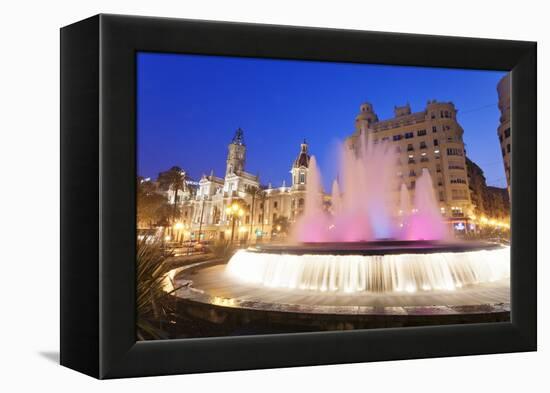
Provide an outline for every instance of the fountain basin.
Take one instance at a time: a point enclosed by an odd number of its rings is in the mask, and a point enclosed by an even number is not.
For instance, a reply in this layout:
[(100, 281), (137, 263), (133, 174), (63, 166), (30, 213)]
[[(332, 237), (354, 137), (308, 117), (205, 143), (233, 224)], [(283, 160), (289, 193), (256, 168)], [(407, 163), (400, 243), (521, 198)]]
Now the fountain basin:
[(326, 293), (407, 293), (437, 291), (455, 291), (464, 287), (510, 279), (510, 258), (509, 247), (491, 243), (470, 243), (422, 241), (379, 241), (377, 242), (305, 244), (295, 245), (267, 245), (237, 252), (231, 259), (224, 270), (227, 276), (241, 283), (258, 287)]
[(375, 255), (424, 253), (447, 252), (458, 252), (482, 250), (492, 250), (505, 248), (507, 247), (497, 243), (477, 241), (462, 242), (458, 241), (416, 240), (398, 240), (389, 239), (385, 240), (356, 242), (327, 242), (319, 243), (315, 242), (290, 244), (261, 244), (250, 248), (246, 251), (251, 251), (265, 253), (301, 255), (308, 254), (359, 255)]

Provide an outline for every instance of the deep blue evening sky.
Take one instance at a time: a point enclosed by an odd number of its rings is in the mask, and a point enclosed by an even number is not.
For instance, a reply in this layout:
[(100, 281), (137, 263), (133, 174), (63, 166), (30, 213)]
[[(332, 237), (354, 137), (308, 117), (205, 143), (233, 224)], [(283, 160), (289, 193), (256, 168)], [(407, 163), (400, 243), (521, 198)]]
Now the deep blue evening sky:
[(263, 184), (271, 182), (278, 187), (284, 179), (290, 185), (289, 171), (304, 137), (308, 141), (311, 153), (317, 157), (327, 186), (334, 175), (335, 146), (354, 131), (354, 120), (363, 101), (371, 102), (380, 119), (392, 118), (394, 105), (410, 104), (413, 112), (423, 110), (429, 99), (454, 102), (458, 110), (458, 120), (464, 129), (464, 138), (469, 157), (483, 169), (489, 185), (505, 187), (506, 183), (497, 133), (499, 115), (496, 86), (504, 72), (371, 65), (302, 61), (254, 59), (173, 54), (139, 53), (138, 58), (138, 175), (156, 178), (159, 172), (175, 165), (182, 167), (196, 180), (212, 169), (216, 175), (223, 177), (228, 144), (237, 128), (243, 128), (247, 150), (246, 170), (255, 174), (259, 172)]

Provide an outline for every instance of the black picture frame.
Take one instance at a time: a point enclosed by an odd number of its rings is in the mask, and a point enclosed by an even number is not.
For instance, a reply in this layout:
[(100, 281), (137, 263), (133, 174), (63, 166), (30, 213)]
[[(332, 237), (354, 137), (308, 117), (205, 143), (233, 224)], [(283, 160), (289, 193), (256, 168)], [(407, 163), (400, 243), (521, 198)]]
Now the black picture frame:
[[(536, 244), (536, 71), (536, 42), (528, 42), (279, 26), (112, 15), (104, 14), (61, 28), (61, 364), (97, 378), (107, 378), (282, 367), (528, 351), (537, 349)], [(135, 280), (136, 130), (136, 51), (205, 54), (233, 56), (496, 70), (510, 70), (512, 74), (512, 121), (514, 154), (512, 163), (511, 322), (345, 331), (136, 342)]]

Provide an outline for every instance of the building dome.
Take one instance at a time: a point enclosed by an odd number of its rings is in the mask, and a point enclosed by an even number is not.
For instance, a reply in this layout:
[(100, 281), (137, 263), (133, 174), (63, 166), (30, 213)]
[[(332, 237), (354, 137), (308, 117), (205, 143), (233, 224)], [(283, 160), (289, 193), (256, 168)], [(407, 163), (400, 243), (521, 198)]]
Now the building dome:
[(305, 139), (301, 145), (301, 150), (293, 165), (295, 168), (304, 167), (308, 168), (309, 164), (310, 156), (308, 153), (308, 146)]

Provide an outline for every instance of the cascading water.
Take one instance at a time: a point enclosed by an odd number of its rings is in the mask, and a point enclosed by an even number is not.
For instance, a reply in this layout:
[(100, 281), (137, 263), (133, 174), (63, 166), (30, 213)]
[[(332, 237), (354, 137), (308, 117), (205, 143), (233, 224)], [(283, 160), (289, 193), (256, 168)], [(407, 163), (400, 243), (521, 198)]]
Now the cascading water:
[(266, 253), (242, 250), (236, 253), (227, 266), (226, 274), (252, 285), (259, 285), (274, 288), (328, 292), (409, 292), (439, 290), (450, 291), (475, 284), (492, 282), (509, 278), (509, 247), (503, 247), (497, 249), (460, 252), (443, 252), (420, 254), (409, 253), (381, 255), (325, 255), (313, 254), (297, 255)]

